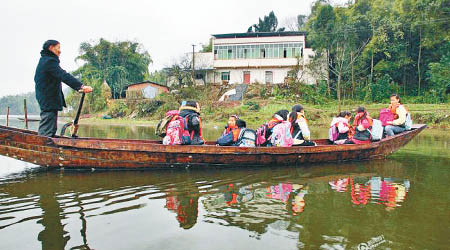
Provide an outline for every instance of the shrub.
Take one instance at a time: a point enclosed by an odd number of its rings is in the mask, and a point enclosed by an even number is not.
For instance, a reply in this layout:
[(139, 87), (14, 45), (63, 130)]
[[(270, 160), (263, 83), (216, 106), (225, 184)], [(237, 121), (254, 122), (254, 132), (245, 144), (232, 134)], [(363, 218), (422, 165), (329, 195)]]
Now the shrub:
[(126, 104), (121, 100), (115, 100), (111, 105), (108, 113), (111, 117), (116, 118), (124, 117), (130, 113), (130, 110)]
[(251, 101), (249, 101), (245, 103), (245, 106), (249, 107), (248, 108), (248, 110), (252, 110), (256, 111), (260, 109), (260, 107), (258, 103)]
[(165, 103), (163, 101), (157, 100), (146, 100), (139, 102), (136, 106), (137, 112), (137, 116), (139, 117), (143, 117), (148, 116), (152, 114)]

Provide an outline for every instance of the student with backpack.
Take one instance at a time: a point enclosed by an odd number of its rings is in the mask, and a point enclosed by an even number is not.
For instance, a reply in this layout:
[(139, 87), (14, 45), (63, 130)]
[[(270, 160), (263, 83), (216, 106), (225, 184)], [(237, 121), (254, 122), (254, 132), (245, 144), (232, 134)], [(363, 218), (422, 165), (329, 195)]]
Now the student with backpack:
[(372, 138), (370, 129), (372, 128), (373, 121), (366, 109), (363, 107), (358, 107), (356, 116), (355, 117), (353, 124), (353, 129), (354, 133), (353, 137), (345, 142), (345, 144), (361, 144), (370, 143)]
[(228, 123), (221, 137), (216, 141), (216, 145), (221, 146), (228, 146), (251, 147), (256, 147), (256, 135), (255, 131), (250, 129), (246, 128), (246, 122), (238, 117), (237, 115), (233, 115), (229, 117)]
[(176, 115), (174, 111), (173, 117), (167, 125), (166, 134), (163, 140), (163, 145), (175, 145), (179, 144), (186, 145), (201, 145), (205, 143), (202, 137), (202, 124), (200, 116), (200, 105), (195, 101), (183, 101)]
[(280, 123), (287, 120), (287, 115), (288, 117), (289, 111), (287, 110), (280, 110), (275, 113), (272, 118), (269, 122), (264, 124), (259, 128), (256, 130), (257, 140), (256, 139), (257, 146), (272, 146), (271, 143), (271, 136), (273, 132), (273, 128)]
[(387, 136), (392, 136), (394, 135), (411, 129), (412, 121), (409, 113), (405, 106), (402, 104), (400, 98), (398, 94), (392, 94), (390, 98), (391, 103), (388, 108), (394, 116), (394, 120), (392, 121), (386, 121), (387, 125), (385, 127), (385, 131)]
[(240, 129), (240, 132), (237, 140), (233, 145), (233, 146), (246, 147), (256, 147), (256, 133), (253, 129), (246, 128), (246, 123), (243, 119), (238, 119), (236, 123), (238, 128)]
[[(283, 120), (273, 127), (272, 132), (270, 139), (270, 142), (271, 146), (284, 147), (290, 147), (292, 146), (294, 141), (293, 140), (291, 133), (291, 124), (287, 119), (288, 110), (281, 110), (280, 114), (284, 114), (283, 115)], [(285, 113), (286, 117), (284, 117)]]
[(299, 104), (297, 104), (292, 107), (292, 110), (289, 115), (289, 122), (291, 123), (290, 132), (293, 138), (293, 145), (296, 146), (313, 146), (317, 145), (314, 142), (310, 141), (310, 131), (308, 127), (307, 120), (305, 116), (305, 112), (303, 106)]
[(352, 114), (348, 111), (343, 111), (339, 113), (337, 117), (334, 117), (330, 125), (329, 134), (329, 140), (335, 144), (344, 144), (346, 140), (348, 140), (352, 135), (352, 127), (350, 124), (350, 120), (352, 116)]
[(229, 146), (237, 142), (241, 129), (237, 124), (239, 117), (236, 115), (231, 115), (228, 120), (228, 122), (221, 136), (217, 139), (216, 144), (220, 146)]

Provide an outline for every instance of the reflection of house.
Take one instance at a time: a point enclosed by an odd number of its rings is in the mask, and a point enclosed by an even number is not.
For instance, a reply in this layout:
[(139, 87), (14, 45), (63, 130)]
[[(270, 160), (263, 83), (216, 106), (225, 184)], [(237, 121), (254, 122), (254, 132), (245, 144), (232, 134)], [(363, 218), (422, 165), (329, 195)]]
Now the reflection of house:
[(305, 48), (305, 32), (261, 32), (257, 33), (241, 33), (221, 34), (213, 35), (213, 52), (207, 53), (194, 53), (195, 63), (196, 79), (208, 83), (251, 83), (255, 82), (262, 83), (284, 83), (288, 78), (296, 74), (291, 71), (298, 68), (297, 77), (308, 83), (315, 83), (315, 79), (311, 75), (304, 72), (304, 67), (310, 60), (314, 53), (311, 48)]
[(166, 93), (170, 91), (168, 87), (154, 82), (148, 81), (143, 81), (145, 82), (131, 84), (127, 86), (126, 94), (126, 98), (129, 99), (141, 99), (143, 98), (148, 99), (152, 99), (156, 97), (158, 95), (162, 93)]

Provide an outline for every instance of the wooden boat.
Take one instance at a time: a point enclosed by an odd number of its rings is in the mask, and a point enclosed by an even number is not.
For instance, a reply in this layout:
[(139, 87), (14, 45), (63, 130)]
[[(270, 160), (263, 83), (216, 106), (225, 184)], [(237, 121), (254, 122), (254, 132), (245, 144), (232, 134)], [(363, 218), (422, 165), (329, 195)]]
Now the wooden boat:
[(211, 166), (234, 166), (238, 167), (249, 166), (300, 166), (308, 163), (333, 162), (356, 160), (364, 160), (384, 158), (406, 144), (427, 126), (423, 124), (413, 125), (412, 130), (368, 144), (352, 145), (332, 145), (325, 139), (314, 140), (318, 146), (310, 147), (258, 147), (254, 148), (236, 147), (216, 147), (212, 141), (203, 146), (183, 145), (170, 146), (162, 145), (161, 141), (149, 140), (114, 139), (84, 138), (78, 138), (60, 137), (52, 138), (40, 136), (33, 131), (0, 126), (0, 154), (38, 165), (56, 168), (100, 168), (115, 169), (148, 168), (204, 167)]

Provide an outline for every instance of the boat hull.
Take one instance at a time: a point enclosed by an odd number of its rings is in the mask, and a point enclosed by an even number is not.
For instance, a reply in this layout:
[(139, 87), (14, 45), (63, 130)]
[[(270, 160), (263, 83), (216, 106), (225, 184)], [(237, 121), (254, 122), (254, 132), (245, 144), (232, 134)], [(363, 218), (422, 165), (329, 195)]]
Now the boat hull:
[(0, 126), (0, 154), (38, 165), (55, 168), (91, 168), (124, 169), (196, 167), (225, 166), (234, 166), (238, 167), (253, 166), (299, 166), (311, 163), (332, 162), (338, 162), (354, 160), (364, 160), (384, 158), (406, 144), (426, 127), (426, 125), (414, 125), (412, 130), (377, 142), (359, 145), (329, 145), (327, 140), (316, 140), (319, 146), (311, 147), (258, 147), (254, 148), (234, 147), (219, 147), (211, 144), (200, 146), (166, 146), (157, 141), (145, 140), (104, 139), (92, 138), (73, 138), (63, 137), (51, 138), (40, 136), (32, 131)]

